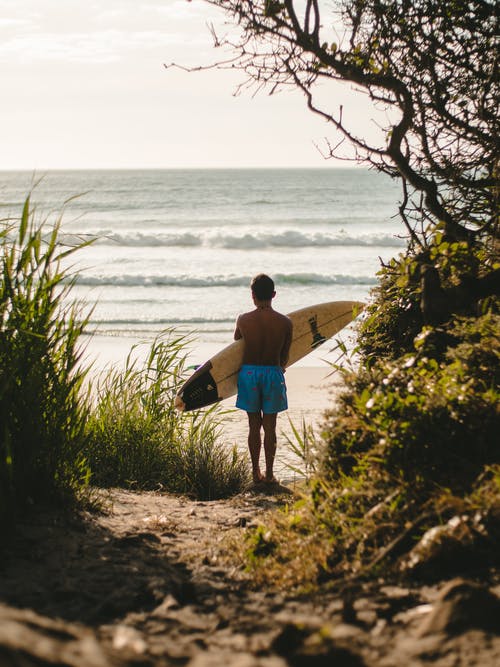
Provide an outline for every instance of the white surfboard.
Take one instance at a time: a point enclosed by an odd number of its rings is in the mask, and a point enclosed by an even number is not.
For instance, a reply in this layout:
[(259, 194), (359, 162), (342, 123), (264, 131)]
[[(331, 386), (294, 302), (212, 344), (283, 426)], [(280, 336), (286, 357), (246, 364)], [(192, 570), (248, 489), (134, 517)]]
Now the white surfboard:
[[(243, 357), (244, 341), (240, 339), (230, 344), (197, 369), (184, 384), (176, 397), (175, 405), (180, 410), (191, 410), (207, 406), (236, 394), (238, 373)], [(363, 310), (364, 303), (352, 301), (335, 301), (307, 307), (288, 314), (293, 324), (292, 340), (287, 367), (305, 356), (346, 326)]]

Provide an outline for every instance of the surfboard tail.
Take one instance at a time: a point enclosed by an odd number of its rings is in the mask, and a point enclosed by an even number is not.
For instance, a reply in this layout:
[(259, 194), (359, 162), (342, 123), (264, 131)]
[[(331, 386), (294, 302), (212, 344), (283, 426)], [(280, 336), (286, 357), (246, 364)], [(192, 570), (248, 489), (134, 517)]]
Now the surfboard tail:
[(174, 401), (174, 406), (179, 412), (183, 412), (184, 411), (186, 406), (180, 395), (176, 395)]

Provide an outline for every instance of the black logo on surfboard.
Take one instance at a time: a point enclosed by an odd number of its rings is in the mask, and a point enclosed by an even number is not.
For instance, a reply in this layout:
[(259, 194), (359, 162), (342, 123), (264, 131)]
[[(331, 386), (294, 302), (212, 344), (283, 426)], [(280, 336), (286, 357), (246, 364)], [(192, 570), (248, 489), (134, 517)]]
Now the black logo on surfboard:
[(313, 339), (312, 338), (311, 348), (315, 348), (317, 347), (327, 340), (320, 332), (318, 328), (317, 321), (317, 316), (315, 315), (308, 319), (308, 321)]

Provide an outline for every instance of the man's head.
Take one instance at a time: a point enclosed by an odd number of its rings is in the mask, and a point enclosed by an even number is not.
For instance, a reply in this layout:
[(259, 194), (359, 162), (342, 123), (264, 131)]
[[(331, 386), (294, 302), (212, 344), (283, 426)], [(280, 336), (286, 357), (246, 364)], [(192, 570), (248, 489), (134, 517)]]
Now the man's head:
[(260, 301), (270, 301), (275, 295), (275, 288), (274, 281), (270, 277), (265, 274), (259, 274), (253, 278), (251, 282), (251, 289), (254, 298)]

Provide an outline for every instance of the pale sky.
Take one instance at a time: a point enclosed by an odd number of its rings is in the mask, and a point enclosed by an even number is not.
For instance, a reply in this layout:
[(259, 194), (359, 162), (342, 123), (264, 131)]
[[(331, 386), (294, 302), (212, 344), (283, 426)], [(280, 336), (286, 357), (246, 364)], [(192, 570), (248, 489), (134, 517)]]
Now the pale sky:
[[(235, 72), (217, 71), (194, 73), (164, 69), (164, 63), (176, 62), (189, 65), (212, 62), (219, 57), (206, 24), (209, 20), (222, 25), (225, 16), (200, 0), (0, 0), (0, 69), (2, 102), (0, 112), (0, 169), (113, 168), (306, 166), (310, 167), (335, 166), (331, 160), (326, 163), (314, 144), (335, 136), (325, 122), (307, 110), (303, 96), (297, 92), (267, 95), (233, 97), (233, 92), (243, 76)], [(346, 89), (332, 103), (351, 103), (352, 118), (362, 125), (370, 122), (364, 106)]]

